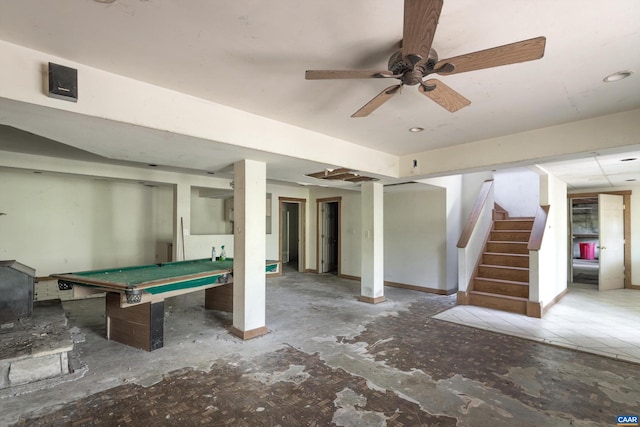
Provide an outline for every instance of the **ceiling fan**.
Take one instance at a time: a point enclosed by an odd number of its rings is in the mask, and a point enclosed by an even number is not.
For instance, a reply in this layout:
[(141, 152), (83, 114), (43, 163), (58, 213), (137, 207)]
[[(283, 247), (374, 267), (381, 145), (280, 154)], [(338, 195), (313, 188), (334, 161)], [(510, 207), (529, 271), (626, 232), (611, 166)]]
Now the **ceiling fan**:
[(393, 78), (400, 80), (400, 84), (393, 85), (385, 89), (352, 115), (351, 117), (366, 117), (400, 91), (404, 85), (412, 86), (417, 85), (420, 92), (450, 112), (455, 112), (471, 103), (468, 99), (437, 79), (424, 79), (431, 74), (448, 75), (540, 59), (544, 54), (546, 37), (538, 37), (442, 60), (438, 60), (437, 52), (432, 48), (432, 43), (444, 0), (404, 0), (404, 22), (402, 47), (391, 56), (388, 63), (388, 70), (382, 71), (356, 70), (307, 70), (305, 76), (306, 80), (336, 79)]

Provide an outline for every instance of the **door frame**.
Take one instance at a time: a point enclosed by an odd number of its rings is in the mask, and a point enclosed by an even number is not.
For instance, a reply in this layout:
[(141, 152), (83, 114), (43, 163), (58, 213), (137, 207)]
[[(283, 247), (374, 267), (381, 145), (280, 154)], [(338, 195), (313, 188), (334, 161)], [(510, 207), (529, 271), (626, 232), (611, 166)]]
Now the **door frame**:
[[(632, 190), (623, 190), (621, 191), (606, 191), (583, 193), (569, 193), (567, 196), (570, 207), (573, 198), (597, 198), (599, 194), (618, 195), (623, 196), (624, 212), (624, 238), (625, 242), (624, 249), (624, 262), (625, 268), (624, 289), (636, 289), (640, 290), (640, 286), (633, 286), (631, 282), (631, 267), (632, 269), (631, 260), (631, 198)], [(569, 241), (572, 241), (572, 235), (568, 235)], [(572, 233), (572, 229), (569, 229), (569, 233)], [(568, 261), (571, 263), (571, 256)]]
[(342, 232), (341, 215), (341, 203), (342, 197), (340, 196), (335, 197), (316, 199), (316, 208), (317, 206), (316, 215), (316, 273), (321, 271), (320, 265), (321, 241), (320, 237), (322, 220), (321, 206), (325, 203), (337, 203), (337, 220), (338, 224), (337, 255), (337, 273), (338, 277), (342, 277), (341, 268), (341, 256), (342, 252), (341, 247), (341, 236)]
[(279, 197), (278, 224), (279, 233), (278, 242), (278, 255), (279, 261), (282, 261), (282, 241), (283, 233), (282, 226), (283, 204), (286, 203), (296, 203), (299, 205), (298, 214), (299, 231), (298, 252), (298, 272), (305, 272), (306, 262), (306, 199), (299, 198), (283, 197)]

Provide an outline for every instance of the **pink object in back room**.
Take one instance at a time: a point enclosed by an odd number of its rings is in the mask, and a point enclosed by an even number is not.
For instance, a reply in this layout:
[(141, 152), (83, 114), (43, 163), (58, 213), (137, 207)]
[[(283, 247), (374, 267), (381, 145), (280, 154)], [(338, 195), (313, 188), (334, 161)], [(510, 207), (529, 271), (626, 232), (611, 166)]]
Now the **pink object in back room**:
[(580, 251), (580, 258), (583, 259), (590, 260), (594, 260), (595, 258), (595, 243), (579, 243)]

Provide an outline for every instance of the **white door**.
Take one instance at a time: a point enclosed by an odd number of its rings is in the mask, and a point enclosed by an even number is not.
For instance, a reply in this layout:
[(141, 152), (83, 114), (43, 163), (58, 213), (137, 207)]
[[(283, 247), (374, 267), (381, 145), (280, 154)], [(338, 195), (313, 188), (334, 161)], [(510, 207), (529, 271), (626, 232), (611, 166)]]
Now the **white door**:
[(602, 291), (616, 289), (624, 288), (624, 213), (623, 196), (600, 194), (598, 202), (599, 222), (599, 290)]

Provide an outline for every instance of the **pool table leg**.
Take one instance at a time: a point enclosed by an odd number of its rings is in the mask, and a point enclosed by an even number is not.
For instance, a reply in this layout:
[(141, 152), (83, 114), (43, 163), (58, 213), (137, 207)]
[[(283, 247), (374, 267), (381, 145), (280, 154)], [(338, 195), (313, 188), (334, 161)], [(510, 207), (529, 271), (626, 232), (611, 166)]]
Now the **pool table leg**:
[(233, 282), (211, 288), (205, 290), (205, 308), (208, 309), (223, 311), (233, 313)]
[(106, 307), (107, 339), (112, 340), (134, 347), (148, 351), (152, 351), (157, 349), (163, 347), (164, 302), (148, 303), (141, 304), (124, 308), (120, 308), (121, 294), (112, 292), (108, 292), (106, 296)]

